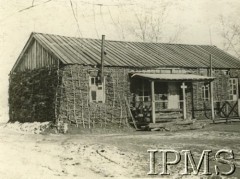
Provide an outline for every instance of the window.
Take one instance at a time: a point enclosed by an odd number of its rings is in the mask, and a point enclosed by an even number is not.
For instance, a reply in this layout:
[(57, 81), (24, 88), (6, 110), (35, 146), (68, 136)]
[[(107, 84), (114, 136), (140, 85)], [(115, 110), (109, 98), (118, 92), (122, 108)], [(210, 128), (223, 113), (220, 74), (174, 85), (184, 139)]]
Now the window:
[(150, 101), (150, 96), (149, 91), (145, 91), (141, 90), (140, 89), (139, 94), (138, 98), (139, 96), (139, 101)]
[(105, 102), (105, 77), (103, 83), (100, 78), (101, 77), (90, 77), (89, 81), (90, 89), (90, 102), (106, 103)]
[(139, 87), (137, 94), (138, 92), (138, 101), (146, 102), (150, 101), (150, 89), (148, 87), (149, 84), (148, 81), (142, 79), (140, 89)]
[(238, 99), (238, 79), (236, 78), (230, 78), (229, 80), (230, 88), (229, 95), (229, 99), (235, 101)]
[(210, 99), (210, 95), (209, 84), (205, 85), (203, 85), (202, 88), (202, 99), (205, 101), (209, 101)]

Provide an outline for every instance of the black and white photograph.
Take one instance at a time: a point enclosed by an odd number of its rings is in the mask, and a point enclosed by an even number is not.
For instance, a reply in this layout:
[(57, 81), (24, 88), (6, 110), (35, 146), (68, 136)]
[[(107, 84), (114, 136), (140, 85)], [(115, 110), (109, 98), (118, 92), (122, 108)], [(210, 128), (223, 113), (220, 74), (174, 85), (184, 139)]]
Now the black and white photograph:
[(0, 149), (0, 178), (6, 179), (69, 178), (145, 178), (190, 179), (240, 179), (240, 4), (240, 0), (0, 0)]

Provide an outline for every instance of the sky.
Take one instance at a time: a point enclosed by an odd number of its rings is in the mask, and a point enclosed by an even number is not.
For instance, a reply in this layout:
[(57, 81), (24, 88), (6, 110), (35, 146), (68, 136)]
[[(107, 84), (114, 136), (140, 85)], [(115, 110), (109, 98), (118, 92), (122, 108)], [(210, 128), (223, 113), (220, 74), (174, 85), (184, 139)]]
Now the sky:
[[(223, 40), (221, 37), (221, 25), (219, 20), (220, 14), (228, 19), (233, 20), (240, 16), (240, 0), (20, 0), (0, 0), (0, 58), (1, 62), (0, 69), (0, 116), (6, 116), (8, 109), (8, 75), (17, 58), (24, 46), (31, 32), (38, 32), (62, 35), (89, 38), (101, 38), (102, 33), (106, 35), (106, 40), (141, 41), (140, 34), (139, 22), (143, 22), (144, 18), (147, 18), (147, 32), (151, 27), (150, 19), (156, 20), (160, 19), (160, 27), (161, 36), (158, 41), (165, 43), (172, 42), (187, 44), (211, 44), (223, 48)], [(169, 40), (176, 36), (175, 41)]]

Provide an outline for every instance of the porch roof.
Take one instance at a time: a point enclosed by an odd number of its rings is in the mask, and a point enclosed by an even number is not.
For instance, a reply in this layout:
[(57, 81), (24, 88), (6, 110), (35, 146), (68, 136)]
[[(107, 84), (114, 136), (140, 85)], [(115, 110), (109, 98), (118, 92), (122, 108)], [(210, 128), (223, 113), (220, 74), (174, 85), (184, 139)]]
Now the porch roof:
[(131, 76), (132, 77), (136, 77), (145, 78), (153, 80), (168, 81), (212, 81), (216, 78), (212, 77), (204, 76), (192, 74), (154, 74), (140, 73), (136, 73)]

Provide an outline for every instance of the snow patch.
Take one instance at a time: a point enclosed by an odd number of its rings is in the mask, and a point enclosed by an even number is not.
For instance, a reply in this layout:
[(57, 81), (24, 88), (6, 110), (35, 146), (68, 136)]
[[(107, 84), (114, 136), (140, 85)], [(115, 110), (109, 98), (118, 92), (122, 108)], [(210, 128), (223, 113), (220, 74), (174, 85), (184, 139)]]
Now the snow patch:
[(51, 122), (39, 122), (27, 123), (23, 123), (15, 122), (13, 123), (8, 123), (5, 125), (4, 125), (0, 127), (4, 127), (4, 128), (19, 132), (26, 133), (36, 134), (40, 134), (46, 130), (51, 124)]

